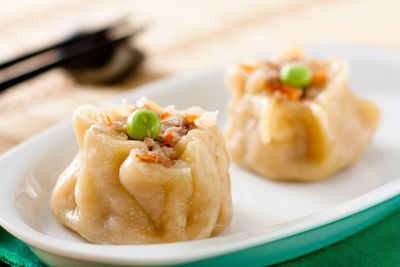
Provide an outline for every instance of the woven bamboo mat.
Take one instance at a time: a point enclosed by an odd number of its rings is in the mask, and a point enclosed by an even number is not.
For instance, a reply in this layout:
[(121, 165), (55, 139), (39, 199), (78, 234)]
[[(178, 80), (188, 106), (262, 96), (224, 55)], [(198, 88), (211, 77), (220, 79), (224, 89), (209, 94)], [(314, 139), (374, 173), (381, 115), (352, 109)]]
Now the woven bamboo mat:
[(0, 154), (22, 141), (63, 119), (70, 117), (74, 107), (85, 103), (98, 103), (103, 102), (139, 85), (174, 74), (182, 73), (232, 61), (238, 58), (275, 52), (291, 46), (303, 46), (319, 43), (335, 43), (344, 42), (384, 47), (400, 51), (400, 36), (398, 32), (400, 25), (400, 2), (396, 0), (272, 0), (265, 1), (249, 0), (209, 0), (195, 1), (173, 0), (166, 1), (124, 0), (35, 0), (3, 0), (0, 12), (0, 61), (4, 60), (57, 41), (77, 29), (97, 27), (108, 24), (125, 15), (132, 23), (148, 25), (146, 31), (135, 40), (135, 44), (146, 52), (147, 58), (145, 63), (137, 74), (122, 83), (109, 86), (93, 86), (77, 84), (62, 69), (56, 69), (0, 94)]

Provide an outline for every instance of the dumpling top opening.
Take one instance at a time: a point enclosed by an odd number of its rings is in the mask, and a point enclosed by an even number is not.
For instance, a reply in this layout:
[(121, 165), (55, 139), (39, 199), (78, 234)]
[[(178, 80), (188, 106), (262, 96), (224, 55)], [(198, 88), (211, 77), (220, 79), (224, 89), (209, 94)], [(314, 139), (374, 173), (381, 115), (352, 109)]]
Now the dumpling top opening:
[(331, 60), (318, 60), (308, 59), (304, 57), (303, 53), (289, 53), (279, 58), (267, 61), (263, 60), (255, 60), (243, 63), (237, 64), (228, 69), (228, 81), (229, 87), (235, 91), (235, 93), (240, 95), (244, 93), (254, 94), (258, 94), (262, 93), (279, 100), (294, 100), (298, 101), (307, 100), (311, 100), (318, 96), (326, 87), (329, 82), (337, 72), (337, 68), (331, 64)]
[(76, 110), (75, 116), (82, 116), (91, 121), (91, 123), (102, 128), (122, 140), (131, 140), (135, 142), (141, 142), (145, 144), (141, 149), (137, 151), (136, 157), (143, 162), (159, 163), (167, 167), (172, 166), (179, 157), (179, 153), (175, 147), (182, 138), (188, 134), (191, 130), (215, 125), (215, 113), (209, 112), (205, 112), (201, 109), (197, 107), (181, 111), (176, 110), (172, 105), (165, 108), (165, 109), (155, 103), (144, 98), (142, 98), (135, 104), (110, 105), (103, 108), (97, 108), (86, 105)]

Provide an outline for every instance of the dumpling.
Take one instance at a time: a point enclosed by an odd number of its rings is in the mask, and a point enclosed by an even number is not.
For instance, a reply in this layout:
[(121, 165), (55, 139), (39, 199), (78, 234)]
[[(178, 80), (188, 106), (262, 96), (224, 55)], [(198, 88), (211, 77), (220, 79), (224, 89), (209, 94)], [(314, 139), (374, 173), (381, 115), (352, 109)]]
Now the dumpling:
[[(79, 107), (74, 111), (73, 126), (80, 149), (74, 160), (60, 176), (51, 196), (51, 208), (55, 217), (63, 224), (80, 234), (84, 238), (93, 243), (124, 244), (156, 243), (203, 239), (220, 233), (232, 220), (232, 205), (230, 188), (229, 161), (223, 137), (216, 125), (216, 113), (206, 112), (196, 107), (180, 111), (171, 106), (164, 109), (153, 102), (141, 99), (136, 105), (126, 104), (98, 109), (89, 105)], [(160, 118), (161, 126), (158, 136), (154, 139), (147, 137), (142, 140), (131, 140), (127, 132), (127, 120), (131, 113), (140, 109), (152, 110)]]
[(335, 58), (320, 60), (307, 59), (300, 55), (293, 54), (273, 61), (261, 61), (231, 66), (227, 72), (227, 83), (232, 95), (230, 102), (226, 138), (227, 148), (232, 160), (244, 167), (267, 178), (281, 180), (314, 181), (327, 177), (339, 170), (354, 164), (360, 157), (373, 136), (380, 119), (380, 112), (374, 104), (356, 96), (350, 91), (348, 82), (349, 68), (345, 61)]

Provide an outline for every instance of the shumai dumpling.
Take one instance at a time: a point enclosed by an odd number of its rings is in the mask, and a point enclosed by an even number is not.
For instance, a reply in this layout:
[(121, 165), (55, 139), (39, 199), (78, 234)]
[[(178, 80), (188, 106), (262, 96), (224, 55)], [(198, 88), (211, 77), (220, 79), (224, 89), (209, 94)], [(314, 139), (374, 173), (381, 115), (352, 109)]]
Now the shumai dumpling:
[[(349, 73), (348, 65), (341, 59), (310, 60), (293, 53), (293, 55), (272, 61), (262, 61), (232, 66), (227, 70), (227, 82), (232, 95), (229, 108), (229, 116), (226, 135), (227, 148), (232, 160), (244, 167), (267, 178), (281, 180), (313, 181), (322, 179), (337, 171), (353, 164), (359, 159), (372, 137), (380, 119), (380, 113), (378, 109), (373, 103), (355, 96), (349, 89), (348, 79)], [(288, 84), (283, 81), (281, 70), (285, 67), (298, 66), (307, 68), (310, 77), (308, 85), (300, 88)]]
[[(60, 176), (54, 189), (51, 199), (51, 209), (57, 219), (89, 241), (95, 243), (123, 244), (156, 243), (181, 241), (207, 238), (220, 232), (231, 222), (232, 214), (228, 155), (226, 151), (223, 137), (216, 125), (215, 113), (207, 112), (195, 107), (182, 111), (175, 110), (172, 106), (165, 109), (150, 101), (142, 100), (135, 105), (127, 104), (99, 109), (88, 105), (77, 108), (73, 116), (73, 125), (80, 150), (74, 160)], [(136, 109), (149, 109), (155, 112), (161, 121), (161, 131), (155, 139), (145, 137), (143, 141), (130, 139), (127, 133), (127, 118)]]

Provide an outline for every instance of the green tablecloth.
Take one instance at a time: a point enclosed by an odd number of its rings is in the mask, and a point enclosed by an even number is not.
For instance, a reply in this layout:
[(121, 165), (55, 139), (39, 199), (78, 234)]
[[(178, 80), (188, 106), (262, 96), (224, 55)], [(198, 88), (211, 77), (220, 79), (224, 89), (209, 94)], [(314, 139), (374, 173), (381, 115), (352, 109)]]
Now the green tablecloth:
[(5, 263), (11, 266), (24, 266), (28, 267), (39, 266), (44, 266), (40, 260), (34, 255), (25, 243), (14, 237), (2, 228), (0, 228), (0, 260)]
[[(400, 208), (397, 211), (382, 221), (355, 235), (345, 240), (315, 252), (279, 265), (284, 267), (299, 266), (386, 266), (400, 266)], [(13, 266), (45, 266), (41, 262), (29, 249), (26, 244), (17, 239), (1, 228), (0, 231), (0, 260)]]

